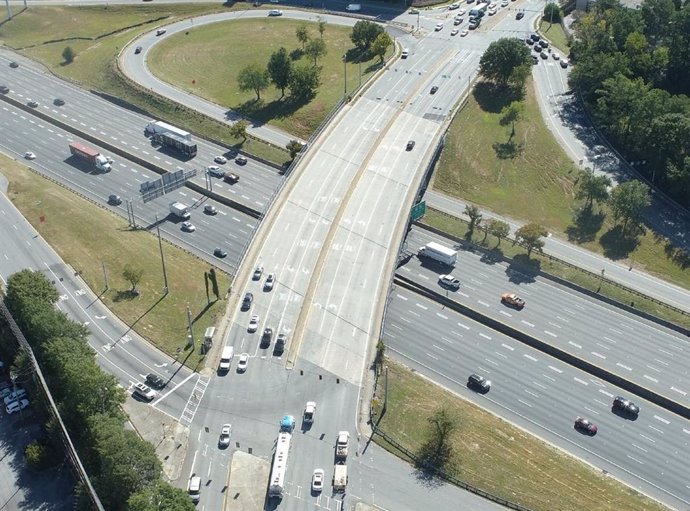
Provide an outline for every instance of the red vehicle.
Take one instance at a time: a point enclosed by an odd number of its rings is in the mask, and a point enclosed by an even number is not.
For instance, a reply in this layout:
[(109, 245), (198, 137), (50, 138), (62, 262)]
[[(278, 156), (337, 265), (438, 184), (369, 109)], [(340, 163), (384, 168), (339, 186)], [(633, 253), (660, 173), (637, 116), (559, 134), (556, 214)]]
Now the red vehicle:
[(576, 418), (574, 428), (591, 436), (595, 436), (598, 430), (596, 425), (592, 423), (587, 419), (580, 417)]
[(525, 305), (525, 301), (523, 299), (512, 293), (503, 293), (501, 296), (501, 302), (504, 304), (519, 310), (523, 309)]

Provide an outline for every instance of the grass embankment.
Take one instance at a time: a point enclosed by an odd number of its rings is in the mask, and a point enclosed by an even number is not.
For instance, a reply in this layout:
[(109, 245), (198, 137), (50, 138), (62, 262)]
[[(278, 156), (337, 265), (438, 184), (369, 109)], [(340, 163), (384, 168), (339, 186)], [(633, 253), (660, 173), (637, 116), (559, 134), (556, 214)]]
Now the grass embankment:
[[(429, 426), (427, 419), (438, 409), (445, 407), (458, 418), (458, 428), (452, 438), (455, 467), (452, 475), (472, 485), (512, 502), (540, 511), (595, 509), (599, 511), (636, 511), (665, 510), (666, 508), (583, 463), (576, 460), (518, 428), (445, 390), (397, 363), (387, 359), (388, 373), (388, 400), (387, 409), (378, 426), (412, 452), (418, 451), (425, 440)], [(381, 410), (383, 385), (379, 385), (375, 406), (377, 417)], [(375, 441), (398, 455), (405, 456), (376, 434)]]
[[(187, 358), (188, 350), (181, 354), (179, 360), (185, 360), (190, 367), (196, 368), (203, 358), (198, 354), (199, 340), (208, 326), (212, 326), (223, 312), (226, 302), (221, 300), (207, 307), (204, 277), (209, 265), (182, 250), (167, 243), (163, 244), (170, 294), (163, 296), (163, 279), (157, 238), (145, 231), (132, 231), (123, 219), (77, 196), (70, 191), (29, 171), (21, 164), (0, 155), (0, 171), (9, 181), (9, 198), (67, 264), (81, 272), (81, 277), (106, 306), (138, 333), (167, 353), (175, 357), (176, 349), (186, 346), (187, 326), (186, 306), (190, 307), (198, 351)], [(138, 297), (131, 297), (127, 291), (132, 287), (121, 275), (126, 264), (144, 270), (138, 289), (142, 292)], [(221, 293), (229, 287), (229, 276), (216, 269)], [(102, 292), (105, 288), (103, 265), (106, 269), (109, 290)]]
[[(265, 68), (271, 54), (284, 46), (295, 65), (313, 65), (313, 60), (304, 54), (295, 34), (298, 26), (305, 24), (311, 38), (319, 38), (318, 24), (270, 17), (221, 22), (188, 33), (171, 36), (155, 47), (149, 55), (149, 65), (156, 75), (181, 88), (242, 113), (261, 122), (269, 123), (305, 139), (315, 130), (342, 97), (344, 90), (344, 66), (342, 58), (348, 51), (354, 52), (350, 38), (351, 28), (327, 24), (323, 37), (328, 53), (317, 62), (322, 67), (321, 82), (316, 97), (307, 102), (296, 102), (287, 97), (281, 98), (280, 90), (272, 86), (262, 92), (260, 102), (253, 91), (243, 92), (238, 89), (237, 77), (242, 68), (251, 63)], [(349, 57), (347, 67), (347, 91), (354, 91), (360, 83), (360, 64)], [(361, 61), (362, 83), (378, 68), (379, 58)]]
[(559, 49), (564, 56), (568, 55), (570, 50), (569, 47), (569, 43), (563, 28), (560, 23), (551, 23), (547, 20), (540, 20), (538, 31), (551, 42), (552, 45)]
[(605, 207), (595, 208), (592, 216), (578, 218), (576, 213), (583, 203), (576, 200), (578, 170), (566, 155), (545, 125), (538, 107), (532, 83), (530, 80), (526, 88), (523, 118), (516, 124), (515, 135), (510, 141), (511, 127), (500, 125), (500, 110), (514, 98), (493, 93), (485, 84), (478, 84), (467, 105), (452, 122), (445, 147), (434, 180), (434, 187), (452, 196), (459, 197), (502, 215), (523, 221), (541, 223), (551, 232), (564, 237), (591, 251), (601, 253), (613, 260), (619, 260), (681, 286), (690, 289), (690, 255), (679, 250), (667, 240), (648, 229), (636, 238), (622, 236)]
[[(117, 71), (116, 60), (119, 50), (133, 38), (158, 26), (188, 17), (230, 10), (219, 4), (146, 4), (127, 6), (46, 7), (33, 7), (22, 12), (0, 27), (0, 42), (18, 50), (45, 65), (57, 75), (78, 82), (83, 88), (96, 90), (116, 96), (150, 112), (154, 116), (208, 137), (247, 151), (282, 165), (290, 158), (286, 151), (257, 140), (250, 139), (244, 142), (229, 136), (227, 126), (183, 106), (133, 86)], [(63, 63), (62, 52), (66, 46), (71, 46), (76, 53), (76, 59), (70, 64)]]

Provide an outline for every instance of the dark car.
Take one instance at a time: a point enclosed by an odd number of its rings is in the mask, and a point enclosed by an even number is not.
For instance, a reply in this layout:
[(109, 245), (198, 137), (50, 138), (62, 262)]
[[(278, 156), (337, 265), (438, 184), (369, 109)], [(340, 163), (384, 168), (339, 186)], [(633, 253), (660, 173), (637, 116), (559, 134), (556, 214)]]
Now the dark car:
[(115, 194), (111, 194), (108, 198), (108, 203), (112, 205), (119, 205), (123, 202), (122, 201), (121, 197)]
[(575, 429), (591, 436), (595, 436), (598, 430), (596, 425), (592, 423), (587, 419), (580, 417), (578, 417), (575, 421), (574, 425)]
[(629, 400), (621, 396), (616, 396), (613, 402), (613, 410), (632, 417), (637, 417), (639, 413), (639, 407)]
[(63, 99), (59, 98), (55, 98), (53, 102), (53, 104), (57, 106), (61, 106), (65, 105), (65, 101)]
[(536, 42), (540, 40), (540, 36), (537, 34), (531, 34), (530, 37), (532, 40)]
[(536, 44), (534, 46), (534, 51), (539, 53), (542, 52), (543, 48), (540, 46)]
[(158, 29), (156, 32), (156, 36), (160, 36), (166, 33), (166, 30), (164, 29)]
[(273, 332), (272, 328), (268, 327), (267, 326), (264, 330), (261, 340), (260, 347), (262, 348), (266, 348), (270, 346), (272, 338)]
[(532, 61), (534, 65), (537, 65), (539, 61), (538, 57), (537, 57), (534, 55), (532, 55)]
[(142, 52), (143, 48), (141, 46), (137, 46), (134, 53), (136, 54), (140, 54)]
[(406, 149), (407, 151), (411, 151), (413, 149), (415, 145), (415, 141), (414, 140), (410, 140), (407, 142)]
[(243, 165), (247, 164), (247, 160), (248, 161), (246, 157), (242, 155), (240, 155), (235, 158), (235, 163), (239, 165)]
[(27, 102), (27, 105), (32, 108), (34, 108), (38, 107), (38, 102), (35, 101), (35, 100), (31, 100)]
[(430, 94), (435, 94), (438, 90), (438, 86), (432, 86), (431, 91), (430, 89)]
[(220, 248), (215, 248), (214, 252), (214, 256), (218, 257), (219, 258), (223, 258), (227, 256), (227, 252)]
[(147, 384), (154, 388), (160, 389), (164, 387), (166, 383), (164, 379), (157, 375), (152, 373), (151, 373), (146, 376), (145, 380)]
[(548, 48), (549, 44), (546, 40), (541, 40), (540, 39), (539, 44), (542, 48)]
[(233, 184), (238, 182), (240, 178), (237, 174), (231, 173), (226, 173), (224, 177), (224, 181)]
[(524, 12), (520, 11), (516, 13), (516, 20), (519, 20), (523, 18), (524, 16)]
[(481, 376), (476, 374), (471, 374), (468, 379), (467, 386), (472, 389), (480, 392), (485, 393), (489, 391), (491, 387), (491, 383), (492, 382)]
[(534, 43), (534, 41), (530, 38), (526, 38), (525, 40), (526, 44), (531, 45), (535, 44)]
[(5, 94), (9, 92), (11, 90), (6, 85), (2, 85), (1, 87), (0, 85), (0, 93)]
[(17, 62), (13, 61), (11, 62), (10, 62), (9, 66), (12, 68), (18, 68), (19, 66), (19, 64)]
[(545, 52), (541, 52), (540, 55), (541, 58), (544, 59), (548, 59), (548, 54)]
[(251, 292), (247, 292), (244, 297), (241, 308), (241, 310), (249, 310), (251, 307), (253, 300), (253, 295)]

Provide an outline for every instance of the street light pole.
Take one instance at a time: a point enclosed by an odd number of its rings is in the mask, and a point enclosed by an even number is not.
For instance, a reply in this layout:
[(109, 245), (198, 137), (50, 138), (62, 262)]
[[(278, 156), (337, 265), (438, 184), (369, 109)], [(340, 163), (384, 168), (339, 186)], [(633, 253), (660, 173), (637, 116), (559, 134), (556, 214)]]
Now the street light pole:
[(159, 243), (159, 247), (161, 259), (163, 273), (164, 283), (164, 292), (166, 296), (168, 293), (168, 285), (167, 274), (164, 259), (162, 244), (158, 220), (158, 216), (156, 214), (156, 222), (157, 234)]
[(344, 96), (347, 96), (347, 55), (345, 54), (343, 55), (344, 71)]

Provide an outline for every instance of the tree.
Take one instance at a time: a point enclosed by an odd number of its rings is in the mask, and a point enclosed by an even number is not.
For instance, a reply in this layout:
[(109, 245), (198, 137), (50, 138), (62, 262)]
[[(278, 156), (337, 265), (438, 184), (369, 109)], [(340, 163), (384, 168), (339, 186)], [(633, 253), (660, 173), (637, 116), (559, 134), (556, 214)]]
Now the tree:
[(436, 410), (432, 416), (428, 418), (429, 428), (427, 432), (427, 439), (420, 449), (419, 456), (419, 461), (425, 468), (435, 470), (440, 470), (449, 465), (453, 454), (451, 444), (452, 434), (458, 429), (458, 420), (449, 410), (444, 407)]
[(323, 35), (326, 29), (327, 24), (325, 20), (321, 17), (319, 17), (318, 20), (318, 31), (320, 35), (321, 39), (323, 39)]
[(238, 139), (240, 138), (245, 142), (247, 138), (247, 130), (249, 125), (247, 121), (243, 119), (240, 119), (232, 124), (229, 129), (229, 133), (231, 137)]
[(487, 231), (498, 239), (497, 243), (496, 248), (500, 245), (501, 240), (506, 237), (507, 237), (510, 231), (510, 227), (508, 223), (497, 219), (491, 219), (488, 224)]
[(393, 42), (389, 34), (385, 32), (381, 32), (376, 38), (371, 45), (370, 51), (374, 55), (379, 57), (382, 64), (384, 62), (384, 58), (388, 49), (393, 43)]
[(549, 23), (560, 23), (562, 16), (562, 12), (558, 3), (552, 2), (547, 3), (544, 9), (543, 19), (549, 21)]
[(500, 123), (503, 125), (512, 124), (510, 139), (515, 135), (515, 123), (521, 119), (524, 109), (524, 102), (520, 101), (514, 101), (507, 105), (501, 110), (501, 116)]
[(611, 181), (606, 175), (595, 175), (589, 168), (579, 173), (578, 190), (576, 194), (576, 199), (580, 200), (585, 199), (585, 209), (591, 208), (594, 201), (604, 201), (608, 199), (609, 194), (608, 189), (611, 185)]
[(286, 146), (286, 148), (289, 152), (291, 159), (295, 160), (294, 159), (298, 153), (302, 151), (303, 147), (303, 146), (299, 141), (295, 140), (291, 140)]
[(496, 83), (504, 86), (509, 84), (522, 89), (527, 75), (524, 71), (531, 69), (531, 57), (529, 48), (520, 40), (516, 38), (503, 38), (490, 44), (480, 59), (480, 73), (483, 77)]
[(250, 64), (241, 69), (238, 75), (238, 83), (240, 90), (244, 92), (253, 91), (256, 95), (256, 100), (260, 101), (260, 93), (268, 87), (269, 83), (269, 75), (267, 70), (262, 68), (257, 64)]
[(309, 41), (304, 50), (305, 54), (310, 57), (314, 59), (314, 66), (318, 65), (317, 64), (317, 59), (324, 56), (327, 52), (326, 43), (321, 39), (314, 39)]
[(613, 191), (609, 199), (609, 204), (616, 222), (622, 221), (622, 228), (625, 233), (629, 226), (639, 226), (642, 211), (651, 204), (650, 191), (648, 186), (637, 180), (631, 180), (617, 186)]
[(278, 51), (274, 52), (271, 56), (267, 65), (267, 70), (271, 81), (275, 86), (281, 90), (281, 99), (285, 94), (285, 90), (288, 86), (292, 66), (292, 62), (285, 48), (281, 47)]
[(62, 53), (63, 60), (67, 63), (72, 63), (76, 55), (74, 51), (71, 47), (67, 46), (68, 47), (65, 47)]
[(383, 339), (379, 339), (376, 347), (375, 366), (377, 373), (383, 364), (385, 355), (385, 344)]
[(379, 34), (384, 32), (384, 28), (374, 22), (363, 20), (359, 20), (354, 26), (350, 37), (353, 43), (361, 51), (369, 49), (372, 44), (376, 39)]
[(475, 228), (479, 226), (482, 220), (482, 215), (480, 211), (476, 206), (472, 205), (466, 205), (464, 212), (470, 219), (469, 224), (468, 233), (468, 237), (471, 237), (473, 235)]
[(315, 67), (306, 65), (308, 66), (296, 66), (291, 74), (290, 81), (288, 87), (290, 90), (291, 96), (298, 100), (302, 100), (310, 98), (314, 96), (316, 91), (320, 85), (320, 70)]
[(530, 223), (518, 228), (515, 233), (516, 240), (524, 245), (527, 249), (527, 256), (530, 257), (533, 249), (541, 249), (544, 245), (544, 240), (541, 239), (548, 235), (546, 228), (536, 223)]
[(127, 502), (127, 511), (162, 511), (166, 510), (183, 511), (193, 511), (197, 508), (191, 501), (188, 494), (182, 489), (176, 488), (161, 480), (158, 480), (153, 483), (145, 487), (132, 495)]
[(302, 45), (302, 48), (304, 51), (306, 43), (310, 40), (308, 30), (306, 24), (302, 23), (302, 24), (298, 25), (296, 29), (296, 36), (298, 40)]
[(125, 280), (130, 283), (132, 287), (130, 291), (132, 293), (136, 293), (136, 287), (139, 283), (143, 275), (144, 270), (141, 268), (132, 266), (127, 264), (124, 269), (122, 275)]

